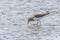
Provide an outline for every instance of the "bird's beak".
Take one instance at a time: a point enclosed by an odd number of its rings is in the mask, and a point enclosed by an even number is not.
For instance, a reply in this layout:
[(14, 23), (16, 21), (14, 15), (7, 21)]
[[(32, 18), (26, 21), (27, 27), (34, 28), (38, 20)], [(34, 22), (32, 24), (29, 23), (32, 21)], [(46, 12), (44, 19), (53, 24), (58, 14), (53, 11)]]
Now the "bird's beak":
[(29, 21), (26, 23), (29, 24)]

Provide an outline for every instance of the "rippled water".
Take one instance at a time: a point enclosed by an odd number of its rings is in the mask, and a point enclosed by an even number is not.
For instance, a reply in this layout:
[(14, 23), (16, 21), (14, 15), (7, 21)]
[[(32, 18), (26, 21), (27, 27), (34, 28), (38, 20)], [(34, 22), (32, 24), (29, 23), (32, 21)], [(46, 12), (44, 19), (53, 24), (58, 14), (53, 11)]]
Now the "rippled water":
[[(0, 0), (0, 40), (59, 40), (60, 38), (60, 11), (59, 13), (60, 9), (60, 1), (58, 0)], [(32, 16), (34, 14), (39, 14), (37, 13), (42, 14), (47, 12), (45, 11), (49, 11), (50, 14), (41, 18), (40, 21), (41, 21), (41, 25), (37, 25), (36, 22), (36, 21), (31, 22), (28, 24), (27, 25), (28, 18)], [(35, 25), (32, 25), (33, 24)]]

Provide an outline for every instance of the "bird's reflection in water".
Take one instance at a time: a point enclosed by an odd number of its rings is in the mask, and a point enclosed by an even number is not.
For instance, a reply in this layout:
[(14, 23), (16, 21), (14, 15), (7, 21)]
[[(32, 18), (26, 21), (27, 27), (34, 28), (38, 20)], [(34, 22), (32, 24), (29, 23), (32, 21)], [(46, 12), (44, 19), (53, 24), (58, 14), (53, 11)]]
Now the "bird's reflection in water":
[[(32, 30), (36, 30), (35, 31), (40, 29), (41, 26), (40, 23), (41, 22), (33, 21), (31, 23), (30, 21), (28, 28)], [(37, 25), (37, 23), (38, 23), (38, 24)]]

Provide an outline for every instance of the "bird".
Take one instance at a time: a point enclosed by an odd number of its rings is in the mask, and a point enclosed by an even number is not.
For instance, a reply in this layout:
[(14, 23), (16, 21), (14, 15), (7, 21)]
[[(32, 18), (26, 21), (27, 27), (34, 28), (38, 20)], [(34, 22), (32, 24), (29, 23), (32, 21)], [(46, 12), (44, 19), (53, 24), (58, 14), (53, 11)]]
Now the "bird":
[[(42, 14), (36, 14), (32, 15), (29, 19), (28, 17), (28, 25), (30, 21), (35, 21), (34, 18), (40, 18), (45, 16), (49, 14), (49, 11), (46, 12), (48, 13)], [(40, 20), (40, 22), (41, 22), (41, 21)]]

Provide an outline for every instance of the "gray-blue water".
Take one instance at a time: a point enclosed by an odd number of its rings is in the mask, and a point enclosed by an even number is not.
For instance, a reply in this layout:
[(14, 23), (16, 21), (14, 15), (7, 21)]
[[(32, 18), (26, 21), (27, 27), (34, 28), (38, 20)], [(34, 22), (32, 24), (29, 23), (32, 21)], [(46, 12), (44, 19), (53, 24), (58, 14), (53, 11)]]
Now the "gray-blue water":
[[(60, 40), (60, 0), (0, 0), (0, 40)], [(31, 24), (27, 24), (28, 18), (34, 14), (39, 14), (37, 13), (42, 14), (47, 12), (45, 11), (49, 11), (50, 14), (41, 18), (40, 20), (41, 22), (41, 26), (38, 27), (38, 29), (36, 25), (34, 26), (35, 25), (30, 25), (36, 23), (36, 21), (32, 22), (29, 23)]]

